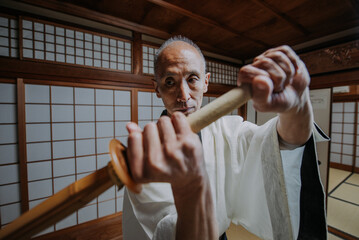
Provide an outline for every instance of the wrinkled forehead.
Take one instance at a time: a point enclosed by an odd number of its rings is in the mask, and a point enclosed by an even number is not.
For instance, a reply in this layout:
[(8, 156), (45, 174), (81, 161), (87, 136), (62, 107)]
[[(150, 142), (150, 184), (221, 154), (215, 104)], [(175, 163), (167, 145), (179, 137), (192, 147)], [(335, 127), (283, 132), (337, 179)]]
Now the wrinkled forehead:
[(199, 66), (202, 69), (197, 69), (200, 71), (204, 71), (204, 62), (201, 56), (196, 48), (195, 48), (191, 45), (185, 42), (179, 41), (177, 41), (170, 44), (165, 48), (162, 51), (158, 57), (159, 62), (161, 67), (162, 66), (166, 66), (174, 64), (186, 63), (190, 62)]

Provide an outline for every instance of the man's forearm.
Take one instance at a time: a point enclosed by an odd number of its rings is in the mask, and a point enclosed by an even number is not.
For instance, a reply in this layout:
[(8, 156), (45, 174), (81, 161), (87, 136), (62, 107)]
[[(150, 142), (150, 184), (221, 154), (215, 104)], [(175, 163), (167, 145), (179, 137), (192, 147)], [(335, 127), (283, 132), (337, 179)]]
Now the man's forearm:
[[(174, 191), (174, 197), (178, 216), (176, 228), (176, 240), (184, 239), (198, 239), (211, 240), (218, 239), (218, 234), (217, 225), (214, 208), (209, 183), (207, 182), (202, 185), (194, 189), (190, 186), (186, 189), (187, 194), (182, 194), (181, 191)], [(191, 194), (187, 193), (191, 192)]]
[(296, 145), (302, 145), (308, 140), (312, 133), (313, 123), (313, 114), (311, 102), (310, 103), (309, 89), (306, 89), (302, 96), (302, 104), (299, 104), (299, 106), (285, 113), (279, 113), (279, 120), (277, 125), (277, 129), (278, 133), (282, 140), (289, 144)]

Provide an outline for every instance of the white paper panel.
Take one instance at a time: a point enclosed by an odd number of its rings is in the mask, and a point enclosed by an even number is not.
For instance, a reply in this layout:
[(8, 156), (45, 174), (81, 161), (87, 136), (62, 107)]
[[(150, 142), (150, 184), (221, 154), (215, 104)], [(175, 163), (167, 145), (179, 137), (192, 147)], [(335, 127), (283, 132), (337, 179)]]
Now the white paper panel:
[(108, 201), (99, 203), (99, 217), (101, 217), (109, 215), (115, 213), (115, 200), (112, 200)]
[(91, 139), (87, 140), (77, 140), (76, 143), (76, 154), (77, 156), (88, 155), (95, 154), (95, 140)]
[(8, 164), (17, 163), (18, 161), (18, 151), (17, 144), (12, 144), (8, 145), (0, 145), (0, 164)]
[(50, 109), (49, 105), (40, 105), (30, 104), (26, 104), (25, 109), (26, 107), (26, 121), (27, 123), (46, 122), (50, 122)]
[(8, 185), (0, 186), (0, 205), (7, 204), (20, 201), (20, 184), (16, 183), (17, 184), (12, 184)]
[(52, 105), (52, 121), (55, 122), (70, 122), (74, 121), (74, 111), (73, 106), (69, 105)]
[(43, 85), (37, 85), (29, 84), (25, 84), (25, 99), (26, 103), (49, 103), (49, 98), (50, 94), (49, 93), (49, 86)]
[(16, 103), (16, 86), (15, 84), (5, 83), (0, 83), (0, 102), (3, 103)]
[(28, 184), (29, 194), (29, 200), (35, 200), (35, 199), (47, 197), (52, 195), (52, 180), (44, 180), (40, 181), (31, 182)]
[(75, 155), (74, 150), (74, 141), (62, 141), (58, 142), (53, 142), (53, 158), (65, 158), (72, 157)]
[(114, 117), (113, 116), (114, 112), (114, 108), (111, 106), (96, 106), (96, 121), (113, 121)]
[(52, 86), (51, 86), (51, 93), (52, 103), (73, 104), (73, 88), (71, 87)]
[(94, 106), (81, 106), (77, 105), (76, 107), (75, 105), (75, 117), (77, 122), (82, 121), (94, 121), (95, 119)]
[(52, 166), (51, 161), (42, 161), (44, 162), (29, 163), (27, 164), (28, 176), (28, 180), (30, 181), (44, 179), (53, 177), (52, 176)]
[(14, 164), (10, 165), (0, 166), (0, 185), (5, 184), (14, 183), (19, 182), (19, 169), (18, 164)]
[(27, 160), (28, 162), (35, 161), (51, 159), (51, 143), (47, 142), (49, 143), (37, 143), (27, 144)]
[(115, 120), (130, 121), (131, 119), (131, 108), (129, 107), (117, 107), (116, 105), (115, 110)]
[(54, 177), (64, 176), (67, 175), (75, 174), (75, 160), (74, 158), (71, 158), (67, 159), (55, 160), (53, 161)]

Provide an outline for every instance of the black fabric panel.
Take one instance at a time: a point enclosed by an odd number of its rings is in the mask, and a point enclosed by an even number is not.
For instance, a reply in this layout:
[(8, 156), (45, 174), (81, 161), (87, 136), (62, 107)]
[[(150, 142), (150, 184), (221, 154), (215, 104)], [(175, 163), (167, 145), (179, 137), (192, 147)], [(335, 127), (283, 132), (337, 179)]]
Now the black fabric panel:
[(320, 182), (320, 177), (318, 171), (318, 162), (316, 158), (314, 142), (313, 135), (307, 142), (304, 150), (302, 163), (301, 170), (301, 184), (302, 184), (300, 196), (300, 226), (299, 231), (298, 240), (327, 240), (327, 229), (325, 211), (325, 198), (321, 183)]

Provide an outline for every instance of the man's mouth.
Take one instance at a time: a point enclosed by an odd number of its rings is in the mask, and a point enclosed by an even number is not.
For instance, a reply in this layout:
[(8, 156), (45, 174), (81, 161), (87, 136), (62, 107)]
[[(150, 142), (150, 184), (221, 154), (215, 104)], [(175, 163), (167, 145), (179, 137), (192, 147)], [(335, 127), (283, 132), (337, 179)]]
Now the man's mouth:
[(190, 114), (190, 113), (194, 112), (194, 109), (196, 108), (192, 107), (187, 107), (183, 108), (176, 108), (175, 111), (178, 111), (184, 113), (186, 115)]

